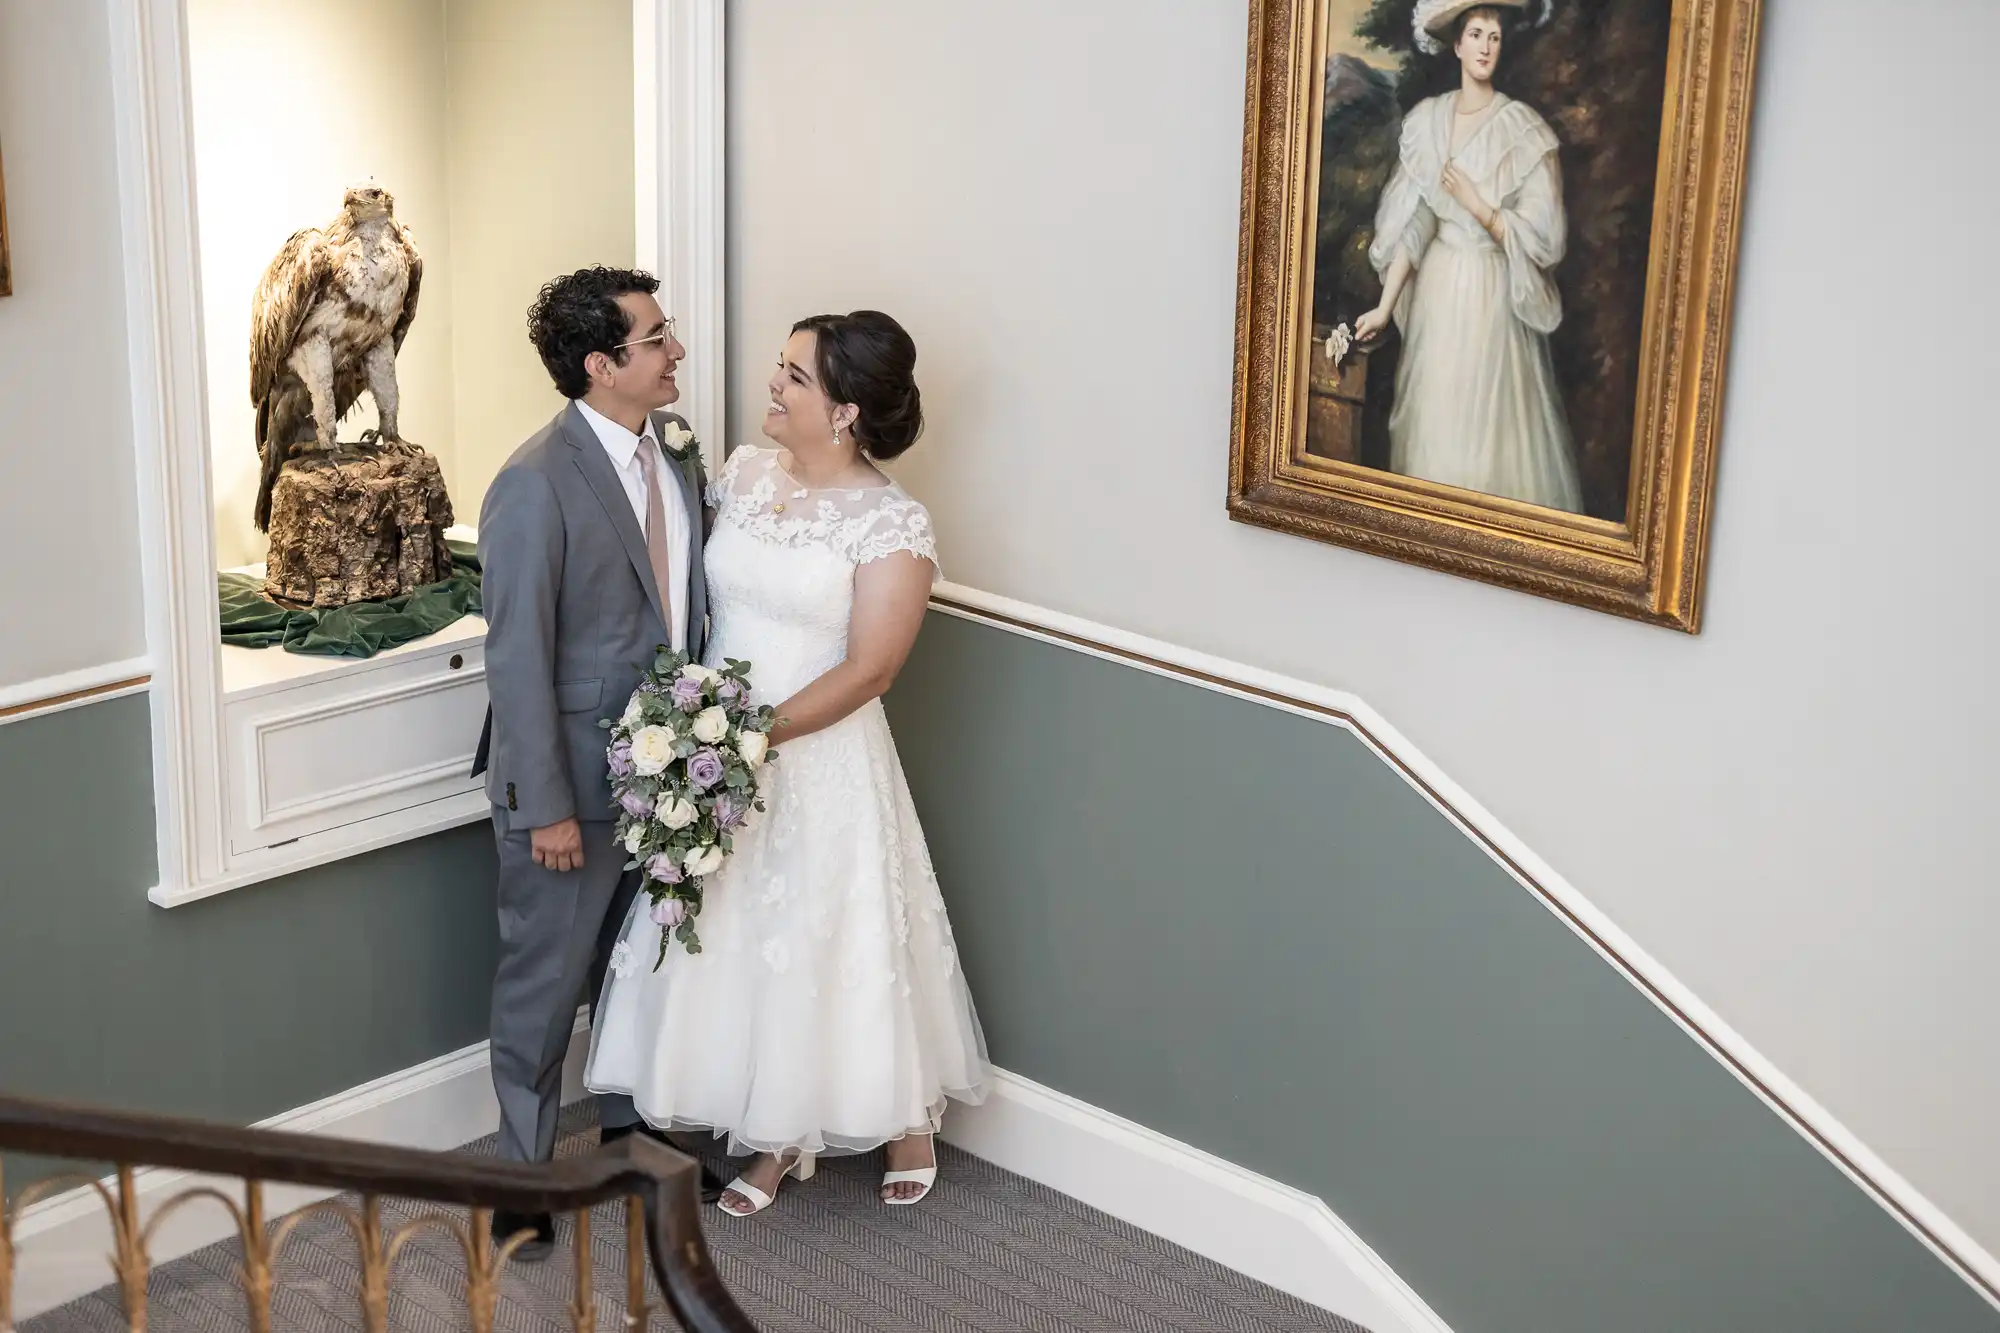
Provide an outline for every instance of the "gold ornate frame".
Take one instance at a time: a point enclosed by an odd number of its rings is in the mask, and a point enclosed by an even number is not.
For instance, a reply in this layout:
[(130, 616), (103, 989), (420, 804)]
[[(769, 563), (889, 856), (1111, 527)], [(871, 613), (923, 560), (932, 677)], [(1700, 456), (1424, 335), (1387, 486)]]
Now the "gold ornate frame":
[(1321, 84), (1327, 45), (1325, 0), (1251, 0), (1229, 509), (1235, 519), (1694, 633), (1698, 632), (1761, 0), (1674, 0), (1645, 300), (1627, 523), (1572, 515), (1304, 454), (1313, 264), (1311, 206), (1317, 194)]

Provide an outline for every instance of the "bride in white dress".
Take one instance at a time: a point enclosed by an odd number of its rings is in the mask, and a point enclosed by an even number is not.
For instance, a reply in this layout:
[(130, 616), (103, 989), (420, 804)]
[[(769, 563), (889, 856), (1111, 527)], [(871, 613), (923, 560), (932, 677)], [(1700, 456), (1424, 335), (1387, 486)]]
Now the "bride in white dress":
[(1357, 340), (1371, 343), (1395, 321), (1404, 338), (1389, 425), (1392, 472), (1574, 513), (1583, 510), (1578, 468), (1546, 338), (1561, 322), (1561, 297), (1550, 274), (1565, 252), (1566, 227), (1555, 135), (1538, 112), (1492, 87), (1508, 17), (1521, 11), (1527, 0), (1499, 4), (1422, 0), (1413, 18), (1420, 47), (1438, 51), (1449, 40), (1461, 66), (1461, 88), (1422, 101), (1404, 117), (1397, 165), (1379, 203), (1370, 259), (1383, 281), (1382, 302), (1355, 322)]
[(779, 447), (739, 448), (710, 487), (716, 519), (704, 553), (712, 619), (707, 661), (748, 660), (756, 704), (773, 704), (779, 716), (764, 812), (735, 836), (732, 856), (705, 884), (699, 955), (675, 945), (656, 973), (659, 933), (642, 894), (625, 926), (597, 1012), (585, 1084), (593, 1091), (627, 1093), (653, 1128), (727, 1135), (730, 1154), (760, 1154), (720, 1198), (723, 1210), (745, 1216), (769, 1205), (787, 1173), (809, 1178), (815, 1155), (887, 1148), (886, 1203), (916, 1203), (935, 1181), (934, 1139), (947, 1099), (981, 1101), (991, 1072), (947, 916), (881, 703), (923, 622), (937, 560), (927, 511), (871, 463), (906, 450), (923, 426), (911, 339), (888, 315), (862, 311), (797, 324), (774, 373), (763, 432)]

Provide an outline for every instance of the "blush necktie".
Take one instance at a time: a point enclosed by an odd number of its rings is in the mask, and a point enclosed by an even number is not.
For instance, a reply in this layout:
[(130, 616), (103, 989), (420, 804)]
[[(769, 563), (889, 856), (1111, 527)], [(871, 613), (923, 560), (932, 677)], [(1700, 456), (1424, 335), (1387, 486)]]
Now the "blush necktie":
[(663, 615), (668, 633), (672, 635), (674, 595), (670, 571), (666, 513), (659, 473), (660, 453), (658, 443), (649, 435), (641, 437), (637, 453), (646, 494), (645, 538), (648, 556), (661, 597)]

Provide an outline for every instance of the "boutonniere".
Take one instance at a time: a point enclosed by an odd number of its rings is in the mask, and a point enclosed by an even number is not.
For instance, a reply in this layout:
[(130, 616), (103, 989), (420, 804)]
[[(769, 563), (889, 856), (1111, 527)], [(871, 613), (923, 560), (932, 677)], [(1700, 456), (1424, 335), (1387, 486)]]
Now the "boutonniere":
[(671, 422), (663, 422), (662, 445), (666, 452), (677, 461), (684, 462), (692, 453), (698, 453), (700, 443), (693, 431), (684, 426)]

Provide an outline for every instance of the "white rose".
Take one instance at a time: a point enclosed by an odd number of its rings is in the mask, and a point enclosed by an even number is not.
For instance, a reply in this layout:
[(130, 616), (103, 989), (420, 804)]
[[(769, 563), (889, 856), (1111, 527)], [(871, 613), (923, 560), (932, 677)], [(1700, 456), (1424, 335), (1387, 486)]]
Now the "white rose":
[(726, 855), (718, 844), (707, 844), (690, 850), (683, 859), (683, 867), (689, 875), (699, 877), (714, 873), (723, 863)]
[(743, 731), (738, 736), (737, 749), (745, 763), (754, 769), (763, 763), (769, 747), (768, 737), (764, 733), (752, 731)]
[(656, 776), (663, 772), (674, 757), (674, 734), (670, 728), (654, 725), (640, 728), (631, 737), (632, 761), (636, 772), (645, 776)]
[(621, 726), (629, 732), (640, 726), (643, 719), (642, 701), (640, 696), (636, 694), (630, 699), (620, 719)]
[(642, 848), (646, 832), (646, 825), (641, 822), (635, 822), (628, 830), (624, 840), (624, 845), (628, 853), (637, 856)]
[(682, 677), (700, 682), (706, 687), (714, 685), (720, 678), (720, 673), (711, 668), (699, 663), (689, 663), (679, 671)]
[(691, 729), (695, 738), (705, 744), (714, 744), (723, 740), (727, 735), (729, 724), (725, 710), (718, 706), (712, 706), (695, 715)]
[(663, 432), (664, 442), (668, 447), (678, 451), (683, 449), (696, 438), (691, 429), (666, 421)]
[(670, 830), (680, 830), (695, 822), (699, 815), (698, 807), (671, 793), (664, 793), (656, 803), (655, 816), (658, 822)]

